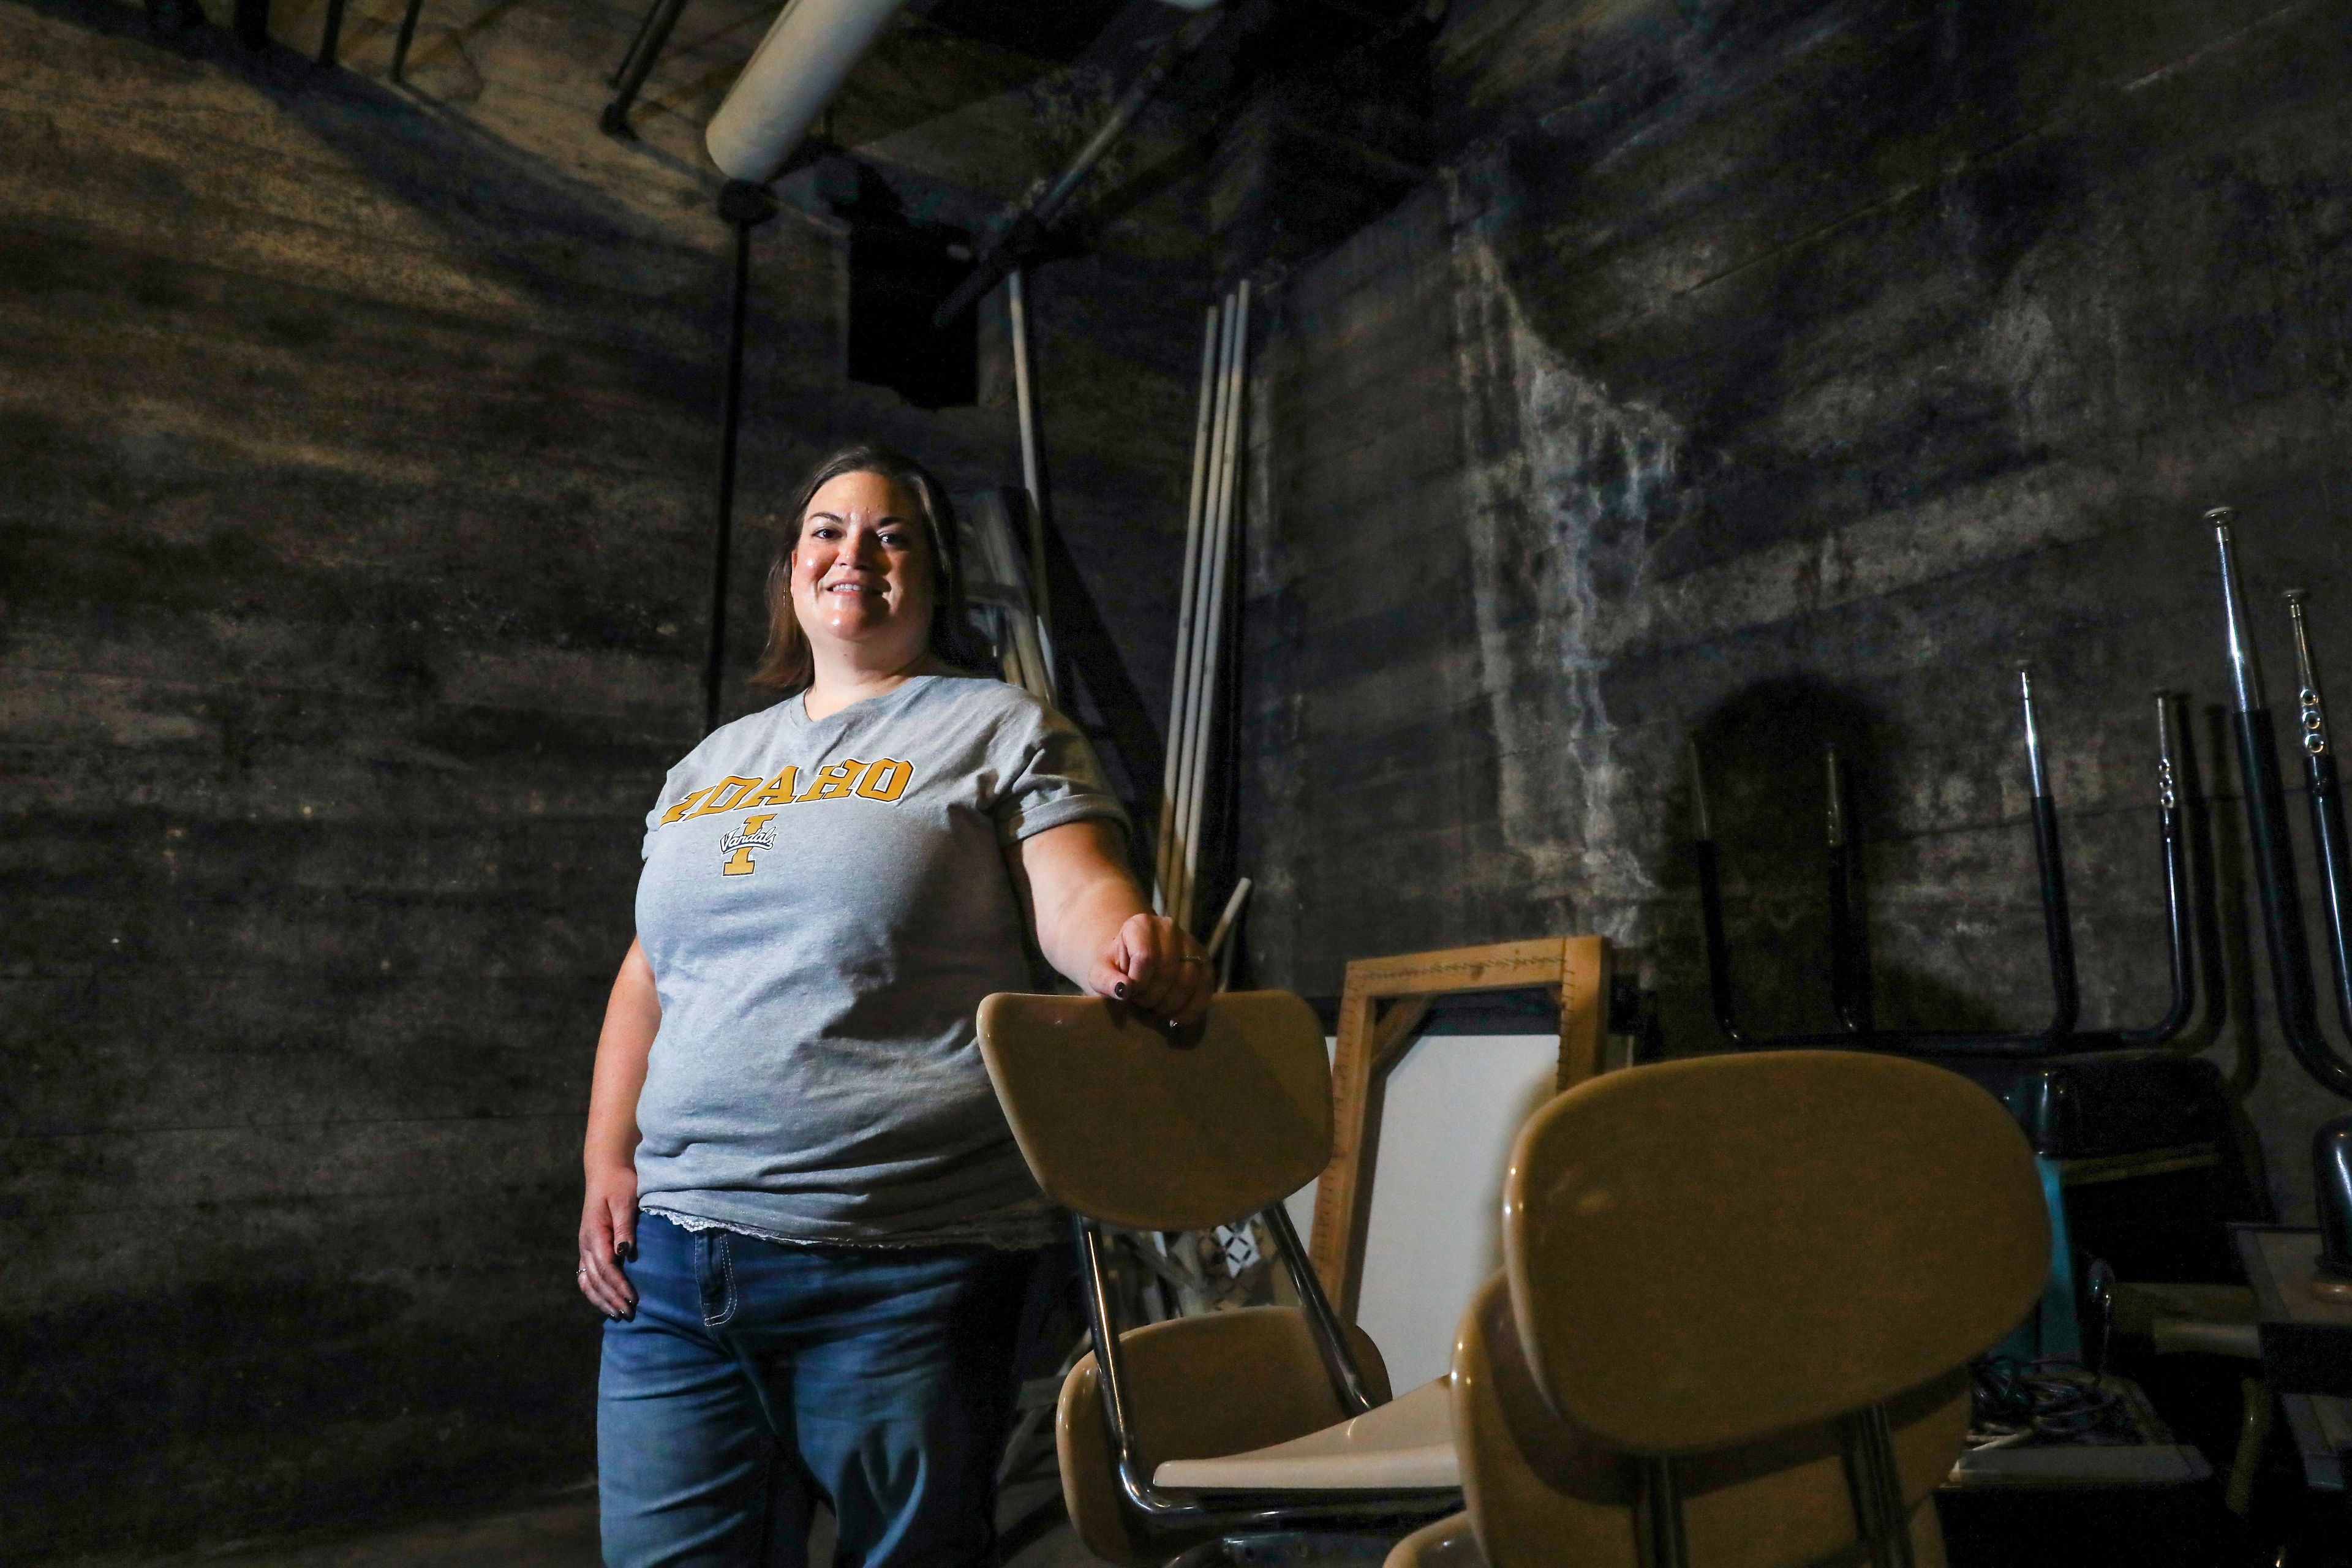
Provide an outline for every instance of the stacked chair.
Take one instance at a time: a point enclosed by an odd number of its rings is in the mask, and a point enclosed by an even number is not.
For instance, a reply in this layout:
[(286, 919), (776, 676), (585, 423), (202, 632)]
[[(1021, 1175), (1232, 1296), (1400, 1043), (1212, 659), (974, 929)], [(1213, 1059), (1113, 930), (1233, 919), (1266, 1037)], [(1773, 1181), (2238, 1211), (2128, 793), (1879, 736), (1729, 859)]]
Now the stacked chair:
[[(1067, 1375), (1056, 1412), (1056, 1440), (1066, 1502), (1080, 1538), (1096, 1554), (1118, 1563), (1222, 1561), (1234, 1543), (1306, 1547), (1315, 1536), (1391, 1537), (1461, 1505), (1444, 1381), (1393, 1402), (1376, 1346), (1333, 1312), (1283, 1206), (1283, 1199), (1319, 1176), (1330, 1152), (1332, 1110), (1328, 1065), (1319, 1020), (1296, 995), (1268, 992), (1220, 994), (1198, 1034), (1177, 1040), (1120, 1005), (1090, 998), (1005, 994), (988, 997), (978, 1016), (982, 1054), (1022, 1151), (1045, 1194), (1073, 1212), (1093, 1350)], [(1302, 1305), (1247, 1308), (1126, 1329), (1116, 1323), (1098, 1226), (1191, 1232), (1262, 1220)]]
[[(1045, 1192), (1076, 1213), (1095, 1348), (1065, 1383), (1056, 1432), (1066, 1501), (1087, 1548), (1118, 1563), (1300, 1560), (1326, 1536), (1398, 1538), (1388, 1568), (1807, 1568), (1937, 1565), (1944, 1560), (1929, 1493), (1948, 1476), (1969, 1424), (1970, 1362), (2010, 1331), (2040, 1297), (2051, 1241), (2030, 1147), (1997, 1100), (1955, 1074), (1904, 1058), (1822, 1050), (1743, 1054), (1660, 1064), (1590, 1079), (1538, 1111), (1515, 1145), (1504, 1192), (1504, 1272), (1480, 1291), (1462, 1322), (1451, 1377), (1391, 1402), (1375, 1348), (1333, 1315), (1279, 1205), (1328, 1158), (1331, 1098), (1319, 1026), (1297, 997), (1260, 992), (1218, 996), (1199, 1040), (1177, 1042), (1099, 1000), (996, 995), (981, 1011), (982, 1050), (1021, 1146)], [(1303, 1302), (1118, 1330), (1102, 1277), (1097, 1224), (1193, 1230), (1255, 1214), (1266, 1223)]]
[(1504, 1270), (1473, 1302), (1457, 1337), (1451, 1394), (1468, 1510), (1402, 1542), (1388, 1568), (1801, 1568), (1865, 1562), (1885, 1568), (1941, 1565), (1941, 1541), (1929, 1495), (1948, 1476), (1969, 1426), (1971, 1362), (2009, 1332), (2040, 1296), (2050, 1239), (2031, 1149), (2000, 1104), (1964, 1079), (1914, 1060), (1843, 1052), (1794, 1051), (1685, 1059), (1593, 1079), (1550, 1102), (1521, 1131), (1505, 1180)]

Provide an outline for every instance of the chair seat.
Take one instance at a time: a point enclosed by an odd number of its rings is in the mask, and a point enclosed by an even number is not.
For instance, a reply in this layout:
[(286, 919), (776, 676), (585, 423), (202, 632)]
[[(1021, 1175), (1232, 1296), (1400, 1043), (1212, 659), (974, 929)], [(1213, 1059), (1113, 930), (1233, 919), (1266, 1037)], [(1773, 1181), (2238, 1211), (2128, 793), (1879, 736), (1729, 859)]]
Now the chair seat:
[(1280, 1444), (1223, 1457), (1164, 1461), (1152, 1475), (1156, 1486), (1192, 1490), (1331, 1490), (1460, 1488), (1462, 1476), (1452, 1433), (1448, 1377), (1440, 1377), (1360, 1416)]
[(1470, 1516), (1465, 1512), (1437, 1521), (1401, 1540), (1384, 1561), (1383, 1568), (1486, 1568), (1486, 1560), (1475, 1537)]

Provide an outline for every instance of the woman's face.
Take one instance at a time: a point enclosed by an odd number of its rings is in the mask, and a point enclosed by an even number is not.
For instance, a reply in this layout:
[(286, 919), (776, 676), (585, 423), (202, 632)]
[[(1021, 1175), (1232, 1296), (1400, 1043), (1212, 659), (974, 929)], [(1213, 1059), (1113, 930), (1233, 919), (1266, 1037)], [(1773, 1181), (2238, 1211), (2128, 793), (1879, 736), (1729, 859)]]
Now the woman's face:
[(908, 488), (877, 473), (854, 472), (827, 480), (812, 497), (791, 555), (791, 591), (795, 615), (810, 639), (857, 646), (863, 662), (879, 662), (892, 668), (919, 658), (928, 646), (935, 600), (934, 568), (919, 502)]

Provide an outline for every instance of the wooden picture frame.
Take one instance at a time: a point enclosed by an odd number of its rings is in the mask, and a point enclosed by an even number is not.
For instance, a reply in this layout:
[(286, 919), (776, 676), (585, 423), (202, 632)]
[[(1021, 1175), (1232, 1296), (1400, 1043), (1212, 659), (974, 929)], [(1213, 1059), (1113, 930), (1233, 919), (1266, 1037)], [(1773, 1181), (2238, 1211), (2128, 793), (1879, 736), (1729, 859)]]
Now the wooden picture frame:
[(1339, 1016), (1333, 1073), (1334, 1124), (1331, 1157), (1318, 1187), (1309, 1249), (1311, 1259), (1337, 1311), (1352, 1322), (1359, 1304), (1373, 1169), (1376, 1163), (1381, 1082), (1442, 995), (1545, 987), (1559, 1001), (1557, 1093), (1601, 1072), (1607, 1036), (1611, 951), (1605, 937), (1582, 936), (1541, 939), (1355, 961), (1348, 963)]

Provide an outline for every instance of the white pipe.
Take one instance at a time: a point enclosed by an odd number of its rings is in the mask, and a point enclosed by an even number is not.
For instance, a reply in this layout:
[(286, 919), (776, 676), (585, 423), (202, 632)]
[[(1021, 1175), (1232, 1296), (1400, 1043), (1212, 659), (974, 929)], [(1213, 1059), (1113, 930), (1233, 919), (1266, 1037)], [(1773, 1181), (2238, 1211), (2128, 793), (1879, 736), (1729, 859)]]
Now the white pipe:
[(1049, 593), (1045, 552), (1045, 513), (1040, 471), (1038, 431), (1034, 402), (1024, 270), (1016, 267), (1007, 278), (1010, 331), (1013, 358), (1020, 448), (1024, 489), (1028, 499), (1029, 594), (1035, 624), (1034, 634), (1046, 679), (1046, 700), (1055, 700)]
[(1202, 700), (1202, 670), (1214, 633), (1208, 609), (1222, 495), (1220, 480), (1231, 429), (1230, 412), (1240, 314), (1236, 302), (1229, 296), (1223, 314), (1203, 510), (1202, 551), (1196, 563), (1192, 643), (1181, 676), (1184, 706), (1169, 863), (1170, 918), (1181, 922), (1186, 916), (1186, 865), (1190, 845), (1188, 824), (1198, 783), (1198, 733)]
[(1239, 509), (1237, 490), (1238, 456), (1243, 436), (1241, 411), (1246, 387), (1247, 329), (1250, 289), (1245, 279), (1237, 292), (1236, 325), (1231, 365), (1232, 388), (1226, 408), (1228, 430), (1222, 457), (1220, 502), (1211, 545), (1209, 608), (1202, 640), (1204, 672), (1196, 700), (1193, 736), (1192, 785), (1184, 821), (1184, 868), (1180, 883), (1180, 920), (1189, 926), (1198, 864), (1198, 839), (1204, 800), (1209, 743), (1214, 718), (1217, 666), (1222, 648), (1222, 619), (1230, 568), (1234, 518)]
[[(1010, 643), (1021, 663), (1020, 684), (1034, 696), (1050, 704), (1056, 700), (1054, 684), (1038, 638), (1036, 624), (1030, 606), (1025, 603), (1007, 607), (1006, 617)], [(1000, 580), (1024, 595), (1018, 552), (1013, 547), (1009, 519), (1000, 510), (995, 516), (992, 550)]]
[(706, 145), (715, 164), (730, 178), (762, 184), (777, 174), (862, 58), (903, 5), (905, 0), (789, 0), (714, 114), (706, 133)]
[(987, 580), (1008, 596), (990, 599), (1006, 631), (1001, 658), (1006, 679), (1045, 700), (1054, 700), (1022, 585), (1017, 555), (1013, 547), (1007, 511), (1000, 498), (992, 493), (978, 500), (973, 506), (973, 531), (980, 556), (978, 563), (986, 573)]
[(1189, 495), (1175, 656), (1171, 669), (1170, 705), (1152, 889), (1156, 912), (1168, 913), (1169, 858), (1176, 835), (1175, 805), (1185, 704), (1185, 674), (1188, 668), (1196, 597), (1194, 582), (1199, 556), (1220, 340), (1221, 306), (1212, 306), (1207, 314), (1202, 349), (1195, 442)]
[(1232, 933), (1242, 909), (1253, 888), (1252, 879), (1244, 877), (1238, 879), (1205, 945), (1207, 955), (1213, 963), (1219, 962)]
[(1190, 633), (1183, 654), (1175, 670), (1171, 698), (1177, 715), (1169, 742), (1173, 751), (1175, 781), (1163, 842), (1166, 853), (1164, 886), (1169, 917), (1175, 918), (1181, 891), (1182, 826), (1190, 781), (1191, 735), (1197, 699), (1196, 672), (1207, 594), (1208, 540), (1215, 504), (1215, 479), (1225, 425), (1223, 411), (1228, 384), (1226, 373), (1234, 319), (1231, 300), (1225, 300), (1219, 317), (1217, 348), (1212, 373), (1210, 431), (1200, 504), (1200, 543), (1186, 588), (1185, 618)]
[(1217, 971), (1217, 991), (1231, 991), (1238, 944), (1235, 928), (1242, 910), (1254, 886), (1252, 879), (1245, 877), (1239, 879), (1213, 931), (1209, 945), (1209, 955)]

